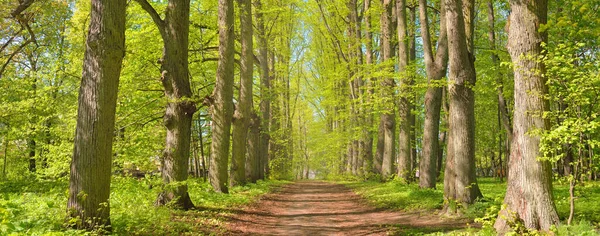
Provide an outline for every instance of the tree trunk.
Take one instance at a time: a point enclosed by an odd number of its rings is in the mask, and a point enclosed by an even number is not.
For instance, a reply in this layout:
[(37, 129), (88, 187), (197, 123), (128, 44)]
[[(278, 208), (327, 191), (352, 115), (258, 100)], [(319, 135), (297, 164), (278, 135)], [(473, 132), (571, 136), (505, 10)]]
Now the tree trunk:
[[(29, 172), (35, 173), (37, 168), (36, 159), (36, 133), (37, 113), (35, 107), (36, 101), (35, 101), (37, 94), (37, 78), (34, 74), (32, 84), (32, 92), (31, 96), (33, 97), (33, 103), (31, 108), (31, 112), (30, 123), (32, 126), (30, 129), (31, 134), (27, 143), (27, 147), (29, 152)], [(28, 60), (31, 65), (31, 71), (37, 71), (36, 61), (32, 57), (28, 55), (29, 60)]]
[(93, 229), (99, 226), (110, 226), (110, 208), (109, 203), (112, 156), (112, 144), (114, 131), (116, 104), (120, 72), (125, 51), (125, 16), (126, 2), (119, 0), (92, 0), (92, 8), (84, 57), (82, 78), (79, 94), (79, 104), (73, 155), (70, 174), (69, 196), (67, 206), (69, 218), (77, 219), (77, 223), (73, 226), (77, 228)]
[(409, 45), (407, 33), (406, 0), (396, 0), (397, 31), (399, 44), (398, 47), (398, 71), (400, 75), (400, 95), (398, 111), (399, 109), (399, 119), (398, 158), (397, 175), (405, 181), (411, 181), (411, 157), (412, 153), (411, 142), (411, 126), (410, 119), (412, 107), (410, 101), (411, 89), (410, 89), (412, 77), (407, 69), (409, 61)]
[(442, 87), (442, 108), (445, 113), (444, 119), (445, 123), (439, 122), (443, 124), (444, 124), (445, 129), (444, 131), (440, 133), (439, 142), (439, 149), (437, 163), (437, 177), (441, 177), (443, 169), (444, 171), (446, 170), (441, 167), (444, 167), (444, 150), (447, 149), (447, 138), (448, 134), (447, 130), (448, 126), (447, 124), (449, 119), (448, 114), (449, 108), (448, 99), (447, 92), (448, 94), (447, 86), (443, 86), (445, 87)]
[(252, 8), (250, 0), (238, 0), (238, 4), (240, 13), (241, 46), (240, 67), (240, 87), (238, 104), (234, 113), (233, 128), (232, 160), (231, 171), (230, 186), (241, 185), (245, 184), (245, 168), (246, 146), (248, 142), (247, 138), (253, 106), (253, 95), (252, 91), (254, 54), (253, 56), (253, 39)]
[(200, 150), (202, 165), (202, 176), (205, 182), (207, 178), (207, 173), (206, 156), (208, 155), (205, 155), (204, 148), (203, 136), (202, 125), (201, 120), (199, 115), (198, 118), (198, 133), (200, 145)]
[[(169, 0), (165, 13), (166, 17), (163, 21), (153, 7), (145, 0), (136, 0), (151, 17), (158, 28), (163, 40), (163, 56), (160, 61), (161, 80), (168, 103), (165, 111), (164, 124), (167, 130), (166, 143), (161, 162), (161, 171), (165, 190), (159, 194), (155, 204), (160, 206), (176, 201), (171, 205), (183, 209), (189, 209), (194, 206), (189, 196), (185, 182), (188, 177), (191, 132), (193, 115), (196, 110), (195, 104), (189, 100), (192, 96), (189, 79), (188, 58), (189, 26), (189, 12), (190, 4), (189, 0)], [(178, 187), (171, 187), (167, 185), (174, 185)]]
[(504, 233), (510, 230), (510, 226), (519, 220), (527, 228), (549, 231), (551, 226), (559, 224), (559, 219), (552, 199), (551, 166), (548, 161), (538, 160), (539, 155), (540, 136), (530, 134), (533, 130), (548, 129), (548, 121), (542, 118), (542, 113), (548, 110), (548, 103), (544, 98), (547, 94), (546, 80), (543, 75), (545, 71), (544, 64), (537, 59), (542, 53), (541, 43), (547, 41), (547, 35), (538, 31), (540, 25), (545, 24), (547, 19), (547, 0), (510, 0), (511, 7), (508, 48), (514, 67), (514, 96), (515, 102), (513, 118), (513, 137), (511, 148), (507, 186), (507, 191), (504, 201), (506, 208), (500, 212), (497, 220), (494, 226), (499, 233)]
[[(363, 124), (363, 134), (364, 144), (362, 154), (364, 172), (378, 173), (374, 165), (373, 150), (373, 132), (371, 131), (374, 119), (372, 114), (372, 110), (369, 104), (372, 100), (373, 92), (373, 86), (375, 83), (375, 77), (369, 78), (371, 76), (365, 76), (364, 88), (365, 100), (364, 114), (365, 124)], [(368, 69), (373, 63), (373, 53), (372, 44), (373, 42), (371, 28), (371, 16), (369, 11), (371, 7), (371, 0), (364, 0), (364, 17), (365, 31), (365, 62)]]
[(3, 180), (6, 180), (7, 178), (6, 174), (7, 166), (8, 148), (9, 143), (8, 138), (9, 137), (5, 136), (3, 142), (4, 154), (2, 175), (3, 176)]
[(234, 59), (234, 27), (233, 0), (218, 0), (218, 7), (219, 45), (219, 59), (217, 69), (217, 75), (215, 87), (212, 96), (213, 100), (211, 106), (212, 114), (212, 133), (213, 137), (211, 145), (212, 153), (209, 174), (212, 186), (216, 192), (228, 193), (228, 167), (231, 121), (233, 113), (233, 109)]
[[(417, 97), (417, 93), (413, 90), (411, 90), (410, 97), (413, 100), (409, 103), (410, 105), (409, 122), (410, 126), (411, 158), (411, 165), (410, 169), (411, 173), (411, 181), (415, 181), (415, 173), (418, 168), (417, 166), (419, 161), (417, 149), (417, 128), (420, 127), (417, 123), (419, 120), (413, 112), (415, 110), (416, 102), (418, 101)], [(416, 50), (416, 27), (417, 17), (416, 15), (417, 9), (416, 5), (414, 5), (408, 9), (410, 9), (410, 17), (409, 21), (410, 27), (408, 27), (409, 43), (409, 60), (411, 65), (416, 65), (416, 57), (417, 59)], [(411, 86), (414, 86), (415, 84), (418, 72), (416, 66), (410, 68), (414, 70), (411, 73)]]
[[(383, 179), (389, 178), (393, 173), (395, 153), (395, 121), (394, 102), (393, 100), (395, 92), (395, 84), (393, 79), (389, 77), (395, 68), (391, 67), (386, 69), (391, 73), (385, 77), (381, 83), (384, 99), (383, 103), (384, 110), (380, 117), (380, 121), (383, 126), (383, 135), (379, 137), (383, 139), (382, 162), (382, 175)], [(393, 29), (392, 20), (392, 14), (393, 4), (391, 0), (382, 0), (383, 11), (380, 18), (381, 24), (381, 49), (382, 61), (393, 60), (392, 43), (392, 33)]]
[(261, 114), (259, 158), (260, 156), (259, 178), (265, 179), (268, 166), (269, 146), (270, 139), (269, 126), (271, 117), (270, 114), (270, 105), (271, 101), (270, 90), (270, 78), (269, 73), (267, 36), (266, 34), (262, 10), (262, 5), (260, 0), (255, 0), (256, 8), (257, 27), (258, 35), (257, 33), (258, 41), (257, 39), (259, 50), (260, 76), (260, 110)]
[[(504, 128), (507, 134), (508, 142), (511, 143), (512, 139), (512, 131), (511, 122), (508, 109), (504, 95), (503, 79), (503, 75), (500, 71), (496, 75), (497, 89), (499, 109), (501, 121)], [(489, 25), (488, 38), (490, 45), (492, 63), (498, 71), (500, 68), (500, 59), (497, 53), (495, 52), (496, 48), (495, 23), (494, 6), (494, 0), (490, 0), (487, 2), (488, 10), (488, 23)]]
[(249, 132), (247, 142), (247, 154), (245, 167), (246, 169), (246, 177), (247, 181), (254, 183), (259, 179), (259, 172), (261, 159), (260, 156), (260, 119), (256, 113), (252, 112), (249, 127)]
[(383, 161), (384, 143), (385, 137), (384, 139), (385, 132), (384, 127), (384, 123), (380, 122), (378, 126), (378, 131), (377, 135), (376, 152), (373, 161), (373, 169), (375, 174), (383, 175), (382, 163)]
[(421, 158), (419, 169), (419, 186), (422, 188), (435, 188), (437, 177), (439, 170), (443, 149), (441, 151), (438, 137), (440, 126), (440, 115), (442, 100), (442, 93), (443, 89), (440, 83), (443, 76), (445, 76), (448, 62), (448, 50), (444, 1), (441, 1), (439, 38), (435, 58), (432, 51), (431, 38), (429, 31), (429, 23), (427, 11), (427, 0), (419, 0), (420, 22), (424, 22), (421, 26), (421, 32), (423, 43), (426, 72), (428, 79), (428, 87), (425, 96), (425, 115), (423, 137), (423, 154)]
[[(465, 24), (460, 0), (446, 0), (446, 14), (447, 24), (455, 27), (447, 27), (450, 71), (449, 76), (449, 126), (448, 149), (444, 182), (444, 194), (446, 207), (449, 213), (455, 209), (448, 208), (455, 202), (464, 206), (472, 203), (482, 195), (477, 183), (475, 170), (475, 136), (474, 95), (473, 87), (475, 86), (476, 77), (471, 48), (469, 42), (469, 30), (471, 26)], [(462, 5), (467, 4), (470, 0), (466, 0)], [(467, 23), (472, 21), (468, 18)], [(470, 12), (465, 9), (465, 13)]]
[[(32, 137), (28, 140), (27, 145), (29, 162), (28, 169), (30, 172), (35, 173), (37, 168), (36, 163), (35, 154), (36, 156), (36, 142), (34, 138)], [(33, 133), (35, 129), (36, 128), (32, 128)]]

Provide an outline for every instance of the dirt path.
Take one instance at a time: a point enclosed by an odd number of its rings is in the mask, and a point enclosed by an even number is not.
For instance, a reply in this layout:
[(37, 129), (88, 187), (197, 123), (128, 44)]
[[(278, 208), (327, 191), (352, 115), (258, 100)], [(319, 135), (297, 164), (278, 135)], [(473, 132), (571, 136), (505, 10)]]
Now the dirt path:
[(228, 226), (229, 233), (237, 235), (385, 235), (389, 234), (396, 235), (406, 235), (420, 233), (427, 233), (456, 230), (466, 227), (466, 222), (445, 220), (436, 215), (422, 212), (401, 212), (378, 209), (371, 207), (364, 203), (361, 197), (342, 185), (325, 182), (307, 181), (305, 182), (298, 182), (284, 186), (278, 192), (263, 196), (259, 202), (231, 216)]

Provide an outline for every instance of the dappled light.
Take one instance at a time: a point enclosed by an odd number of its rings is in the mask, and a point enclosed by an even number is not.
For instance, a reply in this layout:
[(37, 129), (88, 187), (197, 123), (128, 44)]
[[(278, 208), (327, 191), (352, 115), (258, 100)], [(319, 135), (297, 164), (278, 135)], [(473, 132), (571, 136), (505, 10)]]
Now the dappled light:
[(600, 233), (600, 75), (600, 0), (245, 0), (0, 0), (0, 235), (467, 235), (594, 235)]

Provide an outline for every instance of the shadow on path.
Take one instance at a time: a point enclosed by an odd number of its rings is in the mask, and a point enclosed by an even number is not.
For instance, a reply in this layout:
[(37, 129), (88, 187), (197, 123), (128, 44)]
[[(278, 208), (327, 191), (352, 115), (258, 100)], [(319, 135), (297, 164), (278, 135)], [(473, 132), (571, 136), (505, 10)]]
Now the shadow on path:
[(390, 234), (397, 235), (406, 235), (422, 233), (445, 232), (463, 229), (467, 226), (466, 222), (460, 221), (443, 219), (434, 214), (425, 212), (400, 212), (374, 208), (364, 204), (362, 198), (354, 193), (343, 185), (316, 181), (303, 181), (284, 186), (277, 192), (263, 196), (260, 201), (249, 208), (237, 211), (229, 217), (228, 232), (233, 235), (386, 235)]

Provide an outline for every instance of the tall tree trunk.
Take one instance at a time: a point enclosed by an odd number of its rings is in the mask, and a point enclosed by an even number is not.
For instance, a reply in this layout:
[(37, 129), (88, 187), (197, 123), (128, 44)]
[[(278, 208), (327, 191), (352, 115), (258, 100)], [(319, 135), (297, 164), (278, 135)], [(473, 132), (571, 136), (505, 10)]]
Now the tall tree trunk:
[(241, 35), (240, 78), (239, 101), (234, 113), (233, 128), (232, 160), (231, 171), (230, 186), (241, 185), (245, 184), (245, 163), (247, 139), (248, 132), (253, 106), (253, 95), (252, 91), (254, 54), (253, 56), (253, 35), (252, 12), (251, 0), (238, 0), (238, 4), (240, 13), (240, 25)]
[[(417, 124), (418, 120), (416, 116), (413, 112), (415, 108), (417, 100), (417, 94), (411, 89), (410, 97), (413, 101), (409, 103), (410, 107), (409, 119), (410, 129), (411, 155), (411, 181), (415, 181), (415, 172), (418, 168), (417, 165), (418, 165), (417, 142), (417, 127), (419, 127)], [(417, 18), (416, 14), (418, 6), (414, 5), (408, 9), (410, 9), (410, 20), (409, 18), (410, 26), (408, 27), (409, 43), (409, 60), (411, 65), (416, 65), (416, 26)], [(415, 84), (417, 74), (417, 70), (416, 66), (411, 66), (412, 71), (410, 77), (411, 75), (411, 87)]]
[(421, 27), (421, 32), (423, 44), (427, 78), (428, 78), (428, 87), (425, 96), (425, 115), (423, 137), (423, 154), (421, 158), (419, 169), (419, 186), (422, 188), (435, 188), (437, 177), (439, 170), (443, 150), (440, 150), (440, 146), (438, 137), (440, 129), (440, 115), (442, 100), (442, 94), (443, 88), (441, 83), (441, 78), (446, 75), (448, 59), (448, 49), (447, 34), (445, 14), (445, 1), (441, 1), (440, 14), (440, 27), (439, 38), (435, 58), (432, 51), (431, 38), (429, 31), (429, 21), (427, 11), (427, 0), (419, 0), (419, 7)]
[[(463, 205), (471, 204), (478, 198), (482, 196), (476, 180), (475, 165), (475, 127), (474, 104), (474, 90), (476, 77), (471, 48), (469, 44), (469, 34), (470, 25), (465, 25), (461, 4), (461, 0), (446, 0), (446, 14), (447, 24), (455, 27), (447, 27), (448, 36), (449, 62), (450, 71), (449, 76), (449, 125), (448, 150), (444, 182), (444, 196), (448, 213), (454, 210), (449, 208), (451, 202), (456, 202)], [(473, 0), (465, 0), (462, 5), (468, 2)], [(471, 22), (470, 18), (467, 23)]]
[(203, 136), (202, 125), (201, 120), (199, 115), (198, 118), (198, 133), (200, 145), (200, 150), (202, 165), (202, 176), (205, 182), (207, 178), (207, 169), (206, 156), (208, 155), (205, 155), (204, 148)]
[(247, 181), (254, 183), (260, 178), (259, 173), (260, 166), (261, 162), (260, 151), (260, 119), (256, 113), (252, 112), (249, 127), (249, 132), (247, 140), (247, 155), (245, 167), (246, 169), (246, 177)]
[(219, 58), (217, 69), (217, 75), (215, 87), (212, 96), (213, 101), (211, 106), (212, 114), (212, 125), (211, 162), (209, 173), (212, 186), (216, 192), (228, 193), (228, 166), (230, 139), (231, 120), (233, 113), (233, 109), (234, 59), (234, 21), (233, 0), (218, 0)]
[(268, 131), (269, 138), (267, 158), (269, 164), (265, 166), (265, 178), (269, 178), (271, 171), (271, 163), (278, 156), (281, 149), (280, 145), (276, 141), (273, 137), (277, 132), (280, 128), (279, 117), (279, 108), (277, 105), (277, 97), (274, 92), (276, 89), (277, 82), (275, 78), (275, 53), (271, 50), (267, 50), (268, 60), (268, 77), (270, 86), (267, 92), (271, 103), (269, 117), (269, 133)]
[[(496, 74), (497, 92), (499, 109), (501, 121), (504, 128), (507, 134), (508, 142), (511, 143), (512, 141), (512, 130), (510, 117), (506, 100), (504, 96), (503, 75), (499, 70)], [(501, 69), (500, 68), (500, 59), (496, 51), (495, 21), (494, 6), (494, 0), (490, 0), (487, 2), (488, 12), (488, 23), (489, 25), (488, 38), (490, 45), (490, 49), (492, 52), (491, 57), (492, 63), (497, 70)]]
[(70, 218), (78, 219), (74, 227), (78, 228), (93, 229), (99, 226), (110, 226), (110, 208), (109, 203), (112, 156), (112, 145), (114, 130), (117, 94), (122, 61), (125, 53), (125, 16), (126, 2), (119, 0), (92, 0), (92, 8), (84, 57), (82, 78), (79, 94), (79, 104), (72, 162), (71, 163), (69, 193), (67, 207)]
[[(385, 109), (380, 116), (380, 122), (383, 126), (383, 133), (380, 133), (379, 138), (383, 140), (382, 161), (382, 177), (385, 179), (389, 178), (393, 173), (393, 169), (395, 154), (395, 119), (394, 104), (395, 84), (393, 79), (389, 77), (395, 68), (391, 67), (386, 69), (390, 74), (385, 77), (381, 82), (381, 86), (383, 91), (384, 102), (383, 106)], [(381, 23), (381, 49), (382, 61), (385, 62), (393, 59), (392, 44), (392, 33), (393, 29), (392, 20), (392, 13), (393, 5), (392, 0), (382, 0), (383, 11), (380, 18)]]
[(257, 29), (258, 33), (257, 35), (258, 41), (259, 53), (258, 57), (260, 65), (260, 105), (259, 103), (261, 115), (259, 158), (260, 156), (259, 178), (263, 179), (266, 178), (265, 174), (268, 167), (269, 147), (270, 139), (269, 126), (271, 118), (270, 113), (270, 105), (271, 101), (270, 90), (270, 78), (269, 73), (267, 37), (264, 24), (263, 13), (262, 14), (263, 9), (261, 0), (255, 0), (256, 8)]
[[(37, 113), (35, 107), (36, 102), (35, 101), (37, 94), (37, 76), (34, 74), (32, 84), (32, 93), (33, 103), (31, 108), (31, 112), (30, 123), (33, 125), (30, 129), (31, 134), (27, 143), (27, 147), (29, 152), (29, 172), (35, 173), (37, 168), (36, 159), (36, 133)], [(31, 71), (33, 72), (37, 71), (37, 62), (30, 56), (28, 56), (29, 60), (28, 60), (31, 65)]]
[[(373, 132), (371, 131), (374, 119), (370, 103), (372, 101), (373, 91), (373, 87), (375, 83), (375, 78), (370, 76), (365, 76), (364, 96), (365, 103), (364, 108), (364, 115), (365, 123), (363, 124), (363, 128), (364, 150), (362, 151), (363, 157), (363, 167), (365, 172), (378, 173), (374, 165), (373, 150)], [(371, 0), (364, 0), (364, 16), (363, 16), (365, 27), (365, 60), (366, 66), (370, 71), (370, 67), (373, 63), (373, 42), (371, 28), (371, 15), (369, 11), (371, 8)]]
[(441, 167), (444, 167), (444, 152), (445, 148), (447, 151), (448, 135), (448, 130), (447, 132), (449, 116), (448, 115), (449, 108), (448, 99), (447, 92), (448, 94), (447, 86), (443, 86), (445, 87), (442, 87), (442, 108), (445, 113), (444, 119), (440, 121), (445, 121), (444, 123), (440, 122), (440, 123), (444, 124), (443, 128), (445, 128), (443, 132), (440, 132), (439, 143), (439, 149), (437, 163), (437, 177), (440, 177), (442, 174), (442, 170), (446, 171)]
[(192, 96), (189, 79), (188, 56), (189, 28), (189, 18), (190, 0), (169, 0), (165, 13), (165, 20), (161, 19), (155, 9), (145, 0), (136, 0), (147, 13), (151, 16), (163, 39), (163, 55), (160, 61), (161, 81), (168, 101), (164, 118), (164, 124), (167, 130), (166, 143), (161, 162), (161, 171), (164, 185), (176, 185), (177, 187), (166, 187), (164, 191), (160, 193), (156, 201), (156, 205), (165, 205), (170, 203), (177, 208), (189, 209), (194, 206), (189, 196), (186, 184), (181, 184), (188, 179), (188, 172), (192, 123), (193, 115), (196, 110), (195, 104), (189, 100)]
[(542, 113), (548, 110), (548, 104), (544, 97), (548, 92), (544, 76), (545, 70), (544, 64), (538, 60), (538, 56), (542, 55), (542, 43), (548, 40), (546, 33), (539, 31), (539, 26), (545, 24), (547, 20), (547, 0), (510, 0), (511, 7), (508, 48), (514, 67), (514, 95), (515, 103), (514, 107), (513, 134), (507, 184), (507, 191), (504, 201), (506, 208), (500, 212), (494, 226), (499, 233), (508, 232), (513, 222), (520, 221), (527, 228), (549, 231), (551, 226), (559, 224), (559, 220), (552, 197), (551, 166), (548, 161), (539, 160), (540, 153), (539, 151), (540, 139), (539, 135), (531, 135), (531, 131), (540, 129), (547, 130), (550, 123), (542, 117)]
[(6, 180), (7, 178), (6, 174), (7, 168), (8, 149), (9, 142), (7, 136), (5, 136), (3, 140), (3, 147), (4, 151), (3, 160), (3, 167), (2, 174), (3, 180)]
[[(364, 119), (364, 110), (361, 105), (364, 100), (364, 86), (362, 78), (361, 68), (363, 63), (363, 56), (361, 38), (361, 23), (359, 19), (357, 0), (350, 0), (347, 4), (349, 12), (348, 15), (348, 33), (350, 40), (348, 52), (350, 60), (348, 64), (350, 68), (350, 90), (351, 106), (350, 127), (360, 127)], [(353, 141), (353, 153), (352, 157), (353, 163), (352, 168), (352, 172), (357, 175), (362, 175), (364, 156), (364, 142), (362, 133), (359, 133)]]
[(411, 157), (412, 153), (411, 142), (411, 127), (410, 118), (412, 108), (410, 102), (411, 89), (410, 89), (412, 77), (407, 69), (409, 61), (409, 45), (407, 33), (406, 0), (396, 0), (397, 31), (398, 37), (398, 71), (401, 77), (400, 82), (400, 95), (398, 111), (399, 109), (399, 119), (398, 158), (397, 175), (405, 181), (411, 181)]

